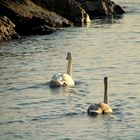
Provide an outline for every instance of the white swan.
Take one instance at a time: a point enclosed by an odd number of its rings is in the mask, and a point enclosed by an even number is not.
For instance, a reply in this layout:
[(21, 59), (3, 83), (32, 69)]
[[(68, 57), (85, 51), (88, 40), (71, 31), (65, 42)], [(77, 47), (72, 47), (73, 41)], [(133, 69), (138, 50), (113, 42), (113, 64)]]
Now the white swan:
[(52, 76), (52, 80), (50, 82), (50, 86), (53, 87), (68, 86), (73, 86), (75, 83), (73, 79), (72, 78), (72, 71), (71, 73), (72, 67), (72, 57), (70, 52), (68, 52), (67, 55), (66, 60), (68, 60), (67, 71), (67, 73), (59, 73), (55, 74)]
[(108, 86), (108, 78), (106, 77), (104, 77), (104, 102), (102, 103), (90, 105), (87, 111), (88, 114), (90, 115), (94, 115), (108, 113), (112, 113), (113, 112), (110, 106), (109, 105), (109, 99), (107, 90)]

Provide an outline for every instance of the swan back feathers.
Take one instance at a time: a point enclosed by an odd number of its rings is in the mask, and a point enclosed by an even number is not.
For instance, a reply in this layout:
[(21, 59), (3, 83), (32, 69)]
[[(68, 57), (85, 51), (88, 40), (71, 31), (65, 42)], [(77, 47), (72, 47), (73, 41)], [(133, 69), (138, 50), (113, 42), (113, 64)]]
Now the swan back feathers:
[(58, 74), (54, 74), (50, 83), (51, 87), (55, 87), (66, 86), (73, 86), (75, 84), (72, 78), (69, 74), (61, 73), (56, 73)]

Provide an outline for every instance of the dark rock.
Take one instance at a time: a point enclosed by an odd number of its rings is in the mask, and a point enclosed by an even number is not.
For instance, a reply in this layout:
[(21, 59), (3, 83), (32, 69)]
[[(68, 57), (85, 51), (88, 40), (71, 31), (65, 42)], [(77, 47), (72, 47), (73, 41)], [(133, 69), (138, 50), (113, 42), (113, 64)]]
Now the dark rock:
[(75, 26), (77, 24), (82, 24), (82, 23), (86, 24), (91, 21), (90, 20), (88, 15), (90, 15), (90, 17), (105, 16), (119, 15), (125, 13), (125, 12), (122, 7), (116, 4), (110, 0), (0, 0), (0, 42), (14, 38), (18, 38), (19, 36), (20, 35), (49, 34), (58, 30), (62, 27), (72, 27), (74, 22)]
[(116, 15), (120, 15), (125, 13), (124, 9), (120, 6), (116, 4), (115, 6), (114, 4), (113, 10), (113, 14)]
[(105, 16), (110, 16), (114, 15), (115, 16), (120, 14), (124, 14), (125, 12), (121, 6), (115, 4), (113, 1), (109, 0), (75, 0), (80, 3), (82, 8), (86, 10), (85, 11), (90, 15), (90, 18)]
[(34, 2), (44, 8), (57, 13), (58, 14), (71, 21), (76, 25), (77, 24), (87, 23), (91, 21), (90, 20), (89, 16), (85, 11), (80, 5), (80, 4), (76, 2), (73, 0), (33, 0)]
[[(45, 34), (56, 31), (57, 29), (58, 28), (65, 27), (63, 26), (68, 27), (73, 26), (72, 22), (71, 22), (60, 16), (54, 13), (44, 9), (34, 3), (30, 0), (1, 0), (0, 3), (0, 14), (1, 14), (5, 15), (11, 19), (11, 20), (16, 26), (15, 30), (21, 35), (40, 34)], [(42, 25), (43, 29), (39, 27), (41, 27)]]
[(10, 22), (10, 18), (9, 20), (6, 16), (0, 16), (0, 42), (3, 42), (8, 40), (20, 38), (20, 37), (14, 29), (15, 28), (15, 24), (11, 21)]

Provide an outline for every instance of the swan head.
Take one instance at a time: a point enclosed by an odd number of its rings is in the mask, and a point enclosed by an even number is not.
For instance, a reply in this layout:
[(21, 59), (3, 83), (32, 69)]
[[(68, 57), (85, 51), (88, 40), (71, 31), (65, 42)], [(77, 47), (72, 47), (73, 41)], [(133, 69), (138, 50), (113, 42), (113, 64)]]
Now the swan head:
[(90, 116), (95, 115), (102, 114), (102, 109), (100, 108), (100, 104), (92, 104), (94, 105), (90, 105), (87, 111), (88, 115), (92, 115)]
[(68, 60), (72, 59), (71, 52), (68, 52), (67, 55), (66, 60)]
[(60, 87), (64, 85), (65, 85), (65, 81), (63, 79), (63, 74), (61, 73), (56, 73), (58, 74), (54, 74), (51, 81), (50, 82), (50, 86), (53, 87)]

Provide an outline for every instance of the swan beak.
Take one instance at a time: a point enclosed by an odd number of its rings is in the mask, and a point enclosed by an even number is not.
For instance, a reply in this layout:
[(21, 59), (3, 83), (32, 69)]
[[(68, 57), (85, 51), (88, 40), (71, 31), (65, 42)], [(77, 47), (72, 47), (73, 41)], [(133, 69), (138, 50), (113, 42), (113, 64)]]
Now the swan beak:
[(71, 57), (71, 53), (69, 51), (67, 54), (66, 60), (70, 59)]
[(88, 114), (92, 116), (93, 115), (103, 114), (102, 113), (102, 109), (100, 107), (96, 106), (92, 106), (94, 105), (90, 106), (88, 110)]
[(69, 59), (67, 55), (66, 60), (68, 60)]
[(90, 110), (89, 109), (88, 114), (92, 116), (93, 115), (103, 114), (102, 113), (102, 111), (100, 110)]

